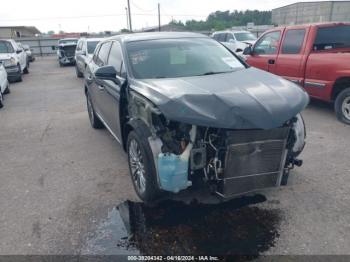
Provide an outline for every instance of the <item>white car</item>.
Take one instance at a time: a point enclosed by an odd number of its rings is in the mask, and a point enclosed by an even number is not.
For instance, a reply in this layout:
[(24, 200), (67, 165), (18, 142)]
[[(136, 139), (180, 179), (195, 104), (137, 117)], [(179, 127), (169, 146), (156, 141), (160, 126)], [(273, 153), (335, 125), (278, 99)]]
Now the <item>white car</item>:
[(0, 108), (4, 107), (3, 106), (3, 95), (9, 93), (10, 93), (9, 84), (7, 77), (7, 72), (1, 62), (0, 65)]
[(8, 76), (8, 80), (11, 82), (18, 81), (22, 81), (22, 74), (29, 73), (29, 63), (27, 55), (23, 48), (18, 45), (13, 39), (5, 40), (0, 39), (0, 60), (5, 68), (7, 72)]
[(222, 31), (218, 32), (214, 32), (212, 36), (215, 40), (219, 41), (232, 51), (236, 53), (238, 53), (243, 52), (245, 48), (252, 45), (256, 42), (257, 38), (255, 35), (250, 32), (246, 31)]

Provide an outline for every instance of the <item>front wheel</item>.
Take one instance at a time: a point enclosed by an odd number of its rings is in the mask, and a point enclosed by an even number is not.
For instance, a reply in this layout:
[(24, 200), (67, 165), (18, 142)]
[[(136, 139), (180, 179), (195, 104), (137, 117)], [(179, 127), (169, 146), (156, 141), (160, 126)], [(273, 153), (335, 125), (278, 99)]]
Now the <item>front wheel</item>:
[(3, 108), (4, 104), (3, 106), (3, 95), (1, 91), (1, 87), (0, 89), (0, 108)]
[(128, 163), (132, 182), (135, 190), (140, 199), (145, 202), (151, 202), (156, 199), (159, 193), (156, 176), (156, 170), (154, 164), (153, 155), (147, 139), (142, 131), (143, 130), (135, 130), (130, 132), (127, 143)]
[(10, 92), (10, 88), (9, 83), (4, 91), (4, 94), (10, 94), (11, 90)]
[(29, 72), (29, 62), (27, 61), (25, 69), (23, 71), (24, 74), (28, 74)]
[(338, 119), (342, 122), (346, 124), (350, 125), (350, 88), (348, 88), (344, 90), (337, 96), (335, 103), (335, 111)]

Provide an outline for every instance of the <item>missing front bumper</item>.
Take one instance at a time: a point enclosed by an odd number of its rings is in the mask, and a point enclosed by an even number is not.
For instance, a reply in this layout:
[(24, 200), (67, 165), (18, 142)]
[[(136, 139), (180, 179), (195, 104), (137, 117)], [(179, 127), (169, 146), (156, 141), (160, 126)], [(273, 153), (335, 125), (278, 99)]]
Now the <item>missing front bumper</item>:
[(240, 195), (273, 187), (280, 186), (285, 170), (285, 166), (287, 155), (286, 146), (290, 128), (279, 128), (272, 130), (233, 131), (229, 136), (228, 144), (225, 160), (225, 168), (221, 178), (218, 184), (217, 192), (216, 193), (225, 198), (229, 198), (233, 196)]

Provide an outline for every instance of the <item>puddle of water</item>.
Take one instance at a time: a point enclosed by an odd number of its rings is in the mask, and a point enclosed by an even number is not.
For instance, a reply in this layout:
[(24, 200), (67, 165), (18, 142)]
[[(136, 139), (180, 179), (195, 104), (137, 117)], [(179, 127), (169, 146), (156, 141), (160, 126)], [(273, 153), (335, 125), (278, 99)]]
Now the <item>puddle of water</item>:
[(150, 255), (213, 255), (217, 256), (242, 255), (254, 258), (274, 245), (275, 239), (279, 236), (278, 229), (280, 219), (279, 210), (267, 210), (254, 206), (248, 206), (266, 201), (265, 197), (261, 195), (252, 197), (246, 197), (215, 205), (209, 205), (196, 203), (186, 204), (181, 202), (167, 201), (160, 203), (156, 206), (150, 207), (143, 204), (127, 201), (111, 211), (107, 219), (101, 223), (96, 232), (88, 240), (84, 253), (99, 255), (133, 255), (137, 254)]

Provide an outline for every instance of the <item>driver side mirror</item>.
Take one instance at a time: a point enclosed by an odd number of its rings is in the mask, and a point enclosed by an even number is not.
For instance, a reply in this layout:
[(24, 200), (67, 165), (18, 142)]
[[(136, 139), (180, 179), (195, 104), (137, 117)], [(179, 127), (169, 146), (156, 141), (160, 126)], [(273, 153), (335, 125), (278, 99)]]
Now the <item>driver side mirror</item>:
[(106, 65), (108, 66), (103, 66), (99, 68), (95, 71), (95, 76), (97, 79), (104, 80), (109, 80), (119, 85), (123, 85), (123, 79), (116, 75), (118, 74), (118, 73), (114, 67), (115, 66)]
[(18, 54), (19, 54), (24, 50), (20, 49), (17, 49), (16, 52)]
[(249, 46), (245, 48), (243, 52), (243, 55), (252, 55), (253, 54), (253, 50), (251, 46)]

